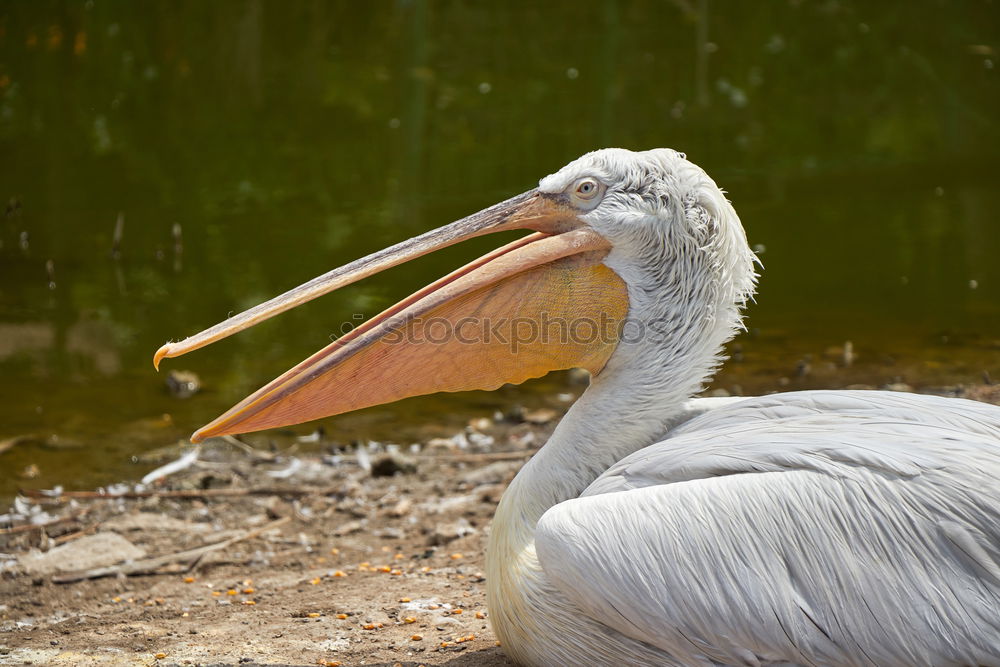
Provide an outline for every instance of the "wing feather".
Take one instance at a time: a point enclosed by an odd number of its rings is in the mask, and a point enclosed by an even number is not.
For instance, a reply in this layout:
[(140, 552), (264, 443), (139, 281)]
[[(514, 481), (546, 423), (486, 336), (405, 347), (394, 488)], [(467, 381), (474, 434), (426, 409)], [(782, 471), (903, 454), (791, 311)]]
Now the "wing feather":
[(748, 400), (711, 410), (673, 428), (666, 440), (622, 460), (591, 485), (581, 498), (556, 505), (544, 515), (536, 531), (536, 550), (543, 569), (559, 590), (589, 615), (625, 634), (692, 662), (706, 658), (725, 664), (757, 664), (1000, 665), (1000, 408), (968, 401), (882, 392), (800, 392)]

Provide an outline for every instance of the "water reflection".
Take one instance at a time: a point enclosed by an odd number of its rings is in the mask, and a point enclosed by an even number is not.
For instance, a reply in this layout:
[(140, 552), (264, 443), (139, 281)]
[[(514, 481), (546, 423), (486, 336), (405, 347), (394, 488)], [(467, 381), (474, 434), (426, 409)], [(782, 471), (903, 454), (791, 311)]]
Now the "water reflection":
[[(0, 437), (38, 436), (0, 455), (0, 495), (17, 486), (20, 469), (38, 461), (42, 485), (72, 479), (82, 486), (131, 474), (129, 455), (184, 435), (324, 343), (354, 314), (369, 315), (496, 243), (484, 239), (389, 272), (177, 363), (200, 373), (206, 390), (186, 402), (172, 398), (149, 366), (150, 355), (166, 338), (184, 336), (328, 269), (514, 194), (586, 150), (602, 146), (671, 146), (685, 151), (727, 188), (766, 264), (758, 303), (750, 312), (753, 334), (741, 341), (743, 362), (731, 365), (716, 386), (752, 391), (817, 384), (882, 383), (899, 377), (914, 384), (970, 382), (998, 369), (998, 148), (994, 4), (786, 3), (635, 2), (470, 4), (306, 2), (288, 6), (251, 0), (208, 3), (7, 2), (0, 13), (0, 226)], [(441, 425), (510, 401), (543, 402), (567, 382), (557, 375), (521, 390), (414, 401), (332, 421), (327, 430), (346, 439), (426, 426), (428, 413)], [(823, 355), (851, 339), (859, 361), (847, 369)]]

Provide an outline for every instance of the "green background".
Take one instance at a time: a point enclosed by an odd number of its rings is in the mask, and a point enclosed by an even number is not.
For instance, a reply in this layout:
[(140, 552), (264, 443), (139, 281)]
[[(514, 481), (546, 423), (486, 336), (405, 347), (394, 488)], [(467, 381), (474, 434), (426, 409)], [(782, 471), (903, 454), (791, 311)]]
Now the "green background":
[[(918, 386), (978, 382), (986, 371), (1000, 378), (1000, 299), (998, 5), (992, 2), (753, 2), (636, 0), (631, 2), (114, 2), (0, 2), (0, 268), (0, 439), (29, 435), (0, 457), (0, 496), (21, 485), (89, 486), (136, 476), (150, 469), (130, 457), (175, 441), (328, 341), (355, 314), (368, 316), (499, 242), (483, 238), (383, 274), (164, 367), (197, 371), (206, 389), (186, 402), (171, 396), (150, 364), (152, 354), (166, 339), (179, 339), (337, 265), (522, 192), (581, 153), (604, 146), (677, 148), (706, 169), (729, 193), (765, 266), (740, 353), (715, 386), (742, 392), (902, 380)], [(406, 442), (518, 403), (536, 407), (581, 390), (562, 374), (495, 393), (428, 397), (325, 421), (329, 441), (371, 438)], [(836, 369), (829, 348), (850, 339), (859, 357), (854, 367)], [(17, 477), (32, 462), (42, 474), (30, 482)], [(119, 215), (123, 233), (117, 257), (111, 251)]]

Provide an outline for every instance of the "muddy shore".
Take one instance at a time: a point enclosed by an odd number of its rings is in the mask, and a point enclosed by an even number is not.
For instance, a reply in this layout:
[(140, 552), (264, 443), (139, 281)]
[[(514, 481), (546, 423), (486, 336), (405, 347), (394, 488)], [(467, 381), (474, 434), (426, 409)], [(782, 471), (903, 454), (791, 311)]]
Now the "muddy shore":
[(276, 665), (508, 665), (489, 627), (485, 598), (483, 560), (492, 512), (505, 486), (551, 431), (558, 416), (554, 411), (538, 411), (509, 420), (476, 420), (450, 438), (436, 438), (410, 450), (374, 443), (346, 451), (300, 454), (294, 445), (273, 452), (256, 449), (234, 439), (212, 439), (196, 450), (182, 443), (163, 452), (165, 476), (145, 484), (123, 484), (91, 492), (23, 491), (0, 521), (0, 664), (89, 665), (259, 664)]

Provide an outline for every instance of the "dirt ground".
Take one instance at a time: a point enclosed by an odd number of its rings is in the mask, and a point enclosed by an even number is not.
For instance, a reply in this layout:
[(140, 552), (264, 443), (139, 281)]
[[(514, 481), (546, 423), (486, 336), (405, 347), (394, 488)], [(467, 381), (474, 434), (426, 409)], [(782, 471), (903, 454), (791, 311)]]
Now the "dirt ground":
[[(160, 453), (163, 462), (180, 468), (145, 486), (124, 485), (98, 492), (24, 492), (0, 519), (0, 664), (81, 665), (401, 665), (510, 666), (490, 628), (485, 596), (484, 556), (492, 513), (507, 482), (548, 436), (559, 414), (547, 409), (506, 421), (476, 420), (452, 438), (432, 440), (405, 453), (380, 445), (305, 455), (290, 443), (264, 451), (232, 439), (208, 441), (197, 453), (180, 445)], [(947, 392), (1000, 404), (1000, 385), (984, 385)]]
[[(429, 442), (418, 452), (399, 453), (374, 445), (357, 452), (310, 455), (252, 450), (236, 441), (210, 440), (187, 467), (137, 493), (133, 484), (106, 490), (108, 497), (93, 492), (19, 498), (0, 524), (0, 572), (0, 664), (121, 665), (509, 665), (490, 630), (485, 597), (484, 556), (492, 513), (504, 487), (550, 431), (555, 413), (534, 415), (536, 423), (473, 425), (453, 438)], [(70, 582), (64, 580), (109, 573), (101, 567), (126, 571)], [(177, 447), (164, 460), (178, 460), (187, 451)], [(223, 545), (200, 554), (185, 553), (207, 545)]]

